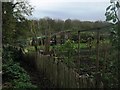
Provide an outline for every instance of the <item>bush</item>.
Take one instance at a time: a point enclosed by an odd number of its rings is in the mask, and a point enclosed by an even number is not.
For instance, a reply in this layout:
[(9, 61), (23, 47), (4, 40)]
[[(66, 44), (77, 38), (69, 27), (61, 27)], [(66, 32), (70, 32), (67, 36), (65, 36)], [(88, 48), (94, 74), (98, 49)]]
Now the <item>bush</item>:
[(59, 55), (57, 56), (62, 55), (64, 55), (66, 57), (70, 57), (70, 56), (75, 54), (75, 52), (77, 49), (74, 43), (74, 41), (68, 40), (62, 45), (59, 45), (55, 47), (56, 53)]
[(62, 45), (59, 45), (55, 47), (56, 53), (58, 57), (64, 57), (63, 63), (64, 62), (67, 66), (72, 67), (76, 66), (75, 65), (73, 61), (74, 60), (72, 56), (74, 56), (77, 50), (77, 46), (76, 48), (74, 41), (68, 40)]
[(21, 66), (20, 68), (20, 64), (17, 62), (19, 59), (19, 54), (16, 52), (19, 52), (17, 49), (11, 46), (6, 46), (8, 47), (4, 47), (3, 50), (3, 56), (2, 54), (3, 58), (3, 67), (2, 65), (3, 69), (2, 67), (3, 71), (3, 86), (4, 88), (4, 83), (9, 83), (7, 82), (11, 83), (13, 89), (14, 88), (29, 88), (34, 87), (32, 88), (37, 87), (31, 84), (29, 75), (27, 75), (27, 73)]

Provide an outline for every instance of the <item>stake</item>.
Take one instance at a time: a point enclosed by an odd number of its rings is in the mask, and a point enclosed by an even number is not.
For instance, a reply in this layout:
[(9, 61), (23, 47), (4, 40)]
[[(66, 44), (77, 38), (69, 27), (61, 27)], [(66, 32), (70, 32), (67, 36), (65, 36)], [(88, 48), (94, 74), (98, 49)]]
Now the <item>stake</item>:
[(79, 63), (80, 65), (80, 31), (78, 31), (78, 51)]
[(97, 38), (96, 51), (97, 51), (96, 54), (96, 86), (98, 89), (100, 81), (99, 68), (99, 38), (100, 40), (99, 28), (98, 29), (97, 34)]

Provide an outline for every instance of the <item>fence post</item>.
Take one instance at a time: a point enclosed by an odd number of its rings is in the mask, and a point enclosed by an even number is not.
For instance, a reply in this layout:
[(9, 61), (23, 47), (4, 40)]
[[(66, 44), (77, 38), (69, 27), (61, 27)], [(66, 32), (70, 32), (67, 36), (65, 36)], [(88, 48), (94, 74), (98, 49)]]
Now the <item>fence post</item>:
[(104, 41), (104, 46), (105, 44), (104, 49), (104, 62), (103, 73), (106, 71), (107, 67), (107, 46)]
[(80, 31), (78, 31), (78, 51), (79, 63), (80, 65)]
[[(118, 57), (117, 55), (118, 59), (117, 58), (118, 65), (118, 75), (120, 73), (120, 69), (119, 64), (120, 66), (120, 60), (119, 62), (120, 58), (120, 20), (119, 18), (118, 25), (118, 31), (117, 29), (118, 33)], [(120, 82), (118, 85), (118, 89), (120, 86)], [(118, 78), (120, 78), (119, 75)], [(120, 13), (120, 8), (119, 11)]]
[(91, 45), (92, 38), (90, 36), (89, 41), (89, 50), (90, 58), (92, 54), (91, 55), (92, 49), (92, 43)]
[(99, 29), (98, 27), (97, 36), (97, 40), (96, 51), (97, 51), (96, 56), (96, 63), (97, 73), (99, 70), (99, 46), (100, 34)]
[(59, 74), (60, 74), (59, 71), (59, 59), (57, 59), (57, 86), (59, 89), (60, 85)]
[(100, 28), (98, 28), (97, 31), (97, 37), (96, 50), (96, 88), (98, 88), (99, 87), (100, 79), (99, 66), (99, 45), (100, 35), (100, 31), (99, 33)]
[(70, 31), (68, 31), (68, 39), (70, 39)]
[(50, 35), (47, 34), (46, 36), (45, 43), (45, 53), (48, 54), (49, 53), (50, 43)]

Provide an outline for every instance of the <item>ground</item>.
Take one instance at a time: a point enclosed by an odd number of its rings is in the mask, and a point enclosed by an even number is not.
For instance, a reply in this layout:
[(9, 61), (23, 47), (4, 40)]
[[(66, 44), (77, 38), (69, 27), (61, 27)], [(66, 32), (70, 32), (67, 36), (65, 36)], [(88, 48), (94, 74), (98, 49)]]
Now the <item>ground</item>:
[(31, 65), (25, 62), (21, 62), (22, 67), (25, 69), (30, 77), (31, 82), (34, 86), (35, 85), (39, 88), (55, 88), (55, 85), (53, 85), (43, 72), (37, 71), (34, 67), (30, 66)]

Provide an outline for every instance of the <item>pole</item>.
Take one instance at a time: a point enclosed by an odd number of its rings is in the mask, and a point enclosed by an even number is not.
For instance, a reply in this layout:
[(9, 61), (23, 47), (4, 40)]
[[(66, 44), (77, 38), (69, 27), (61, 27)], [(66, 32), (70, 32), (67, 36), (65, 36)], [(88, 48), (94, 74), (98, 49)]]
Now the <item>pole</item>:
[(78, 52), (79, 64), (80, 66), (80, 31), (78, 31)]
[[(118, 66), (117, 64), (118, 68), (118, 81), (120, 78), (119, 73), (120, 75), (120, 69), (119, 64), (120, 66), (120, 60), (119, 62), (120, 58), (120, 21), (118, 21), (118, 61), (117, 59), (118, 63)], [(119, 82), (118, 89), (120, 87), (120, 83)]]
[(98, 28), (97, 35), (97, 40), (96, 51), (97, 51), (96, 58), (96, 63), (97, 73), (99, 70), (99, 41), (100, 37), (99, 30)]
[(50, 27), (48, 23), (47, 21), (47, 25), (48, 29), (47, 27), (48, 31), (46, 29), (45, 32), (45, 37), (46, 35), (45, 44), (45, 53), (48, 54), (49, 53), (50, 41), (50, 35), (49, 30), (50, 32)]
[(98, 27), (97, 31), (98, 29), (97, 33), (97, 37), (96, 50), (96, 88), (98, 88), (100, 83), (100, 79), (99, 68), (99, 45), (100, 35), (99, 31), (100, 29)]

